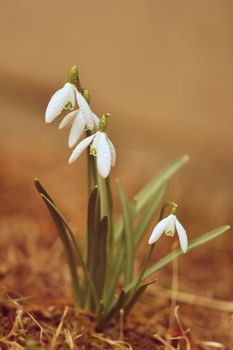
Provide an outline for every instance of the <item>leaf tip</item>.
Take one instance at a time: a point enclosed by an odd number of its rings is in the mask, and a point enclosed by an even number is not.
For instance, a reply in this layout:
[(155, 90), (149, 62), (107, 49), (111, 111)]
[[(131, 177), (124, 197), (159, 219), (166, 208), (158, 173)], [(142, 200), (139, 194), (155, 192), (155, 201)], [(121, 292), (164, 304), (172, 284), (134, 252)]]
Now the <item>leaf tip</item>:
[(40, 183), (38, 178), (34, 178), (34, 185), (37, 187)]

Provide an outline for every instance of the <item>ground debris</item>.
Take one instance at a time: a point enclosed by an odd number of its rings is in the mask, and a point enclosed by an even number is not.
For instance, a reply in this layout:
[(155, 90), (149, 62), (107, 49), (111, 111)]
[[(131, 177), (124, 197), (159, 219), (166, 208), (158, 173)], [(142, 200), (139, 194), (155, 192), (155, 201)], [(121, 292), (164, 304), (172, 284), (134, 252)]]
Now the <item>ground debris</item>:
[[(197, 276), (192, 276), (192, 280), (183, 270), (179, 288), (187, 292), (176, 291), (176, 306), (180, 305), (179, 318), (173, 317), (174, 321), (172, 328), (170, 326), (171, 315), (176, 315), (171, 300), (173, 293), (171, 289), (171, 266), (158, 273), (158, 281), (157, 285), (150, 287), (143, 299), (137, 304), (127, 320), (123, 322), (123, 330), (119, 330), (119, 325), (110, 325), (103, 335), (95, 332), (95, 315), (81, 310), (77, 313), (74, 308), (71, 296), (69, 273), (59, 241), (48, 241), (41, 239), (41, 227), (28, 217), (10, 215), (0, 221), (0, 229), (2, 236), (0, 243), (0, 257), (1, 261), (0, 274), (0, 350), (19, 350), (23, 349), (32, 350), (113, 350), (168, 350), (189, 350), (189, 345), (192, 350), (211, 349), (220, 344), (222, 349), (232, 350), (233, 329), (231, 315), (232, 305), (230, 295), (231, 286), (229, 277), (230, 269), (225, 280), (225, 300), (221, 301), (219, 296), (224, 294), (222, 286), (216, 296), (211, 294), (204, 295), (203, 291), (207, 284), (214, 286), (216, 277), (219, 273), (218, 264), (214, 264), (213, 258), (198, 254), (191, 256), (182, 270), (189, 269), (191, 265), (200, 267), (211, 261), (212, 274), (204, 271)], [(224, 266), (229, 266), (230, 255), (224, 254), (225, 261)]]

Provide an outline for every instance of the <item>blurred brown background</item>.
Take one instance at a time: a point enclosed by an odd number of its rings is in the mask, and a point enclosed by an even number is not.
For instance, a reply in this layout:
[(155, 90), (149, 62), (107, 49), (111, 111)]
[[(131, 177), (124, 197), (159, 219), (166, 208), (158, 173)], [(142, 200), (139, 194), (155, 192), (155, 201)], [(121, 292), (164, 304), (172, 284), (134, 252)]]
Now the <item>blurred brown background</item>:
[(5, 1), (1, 3), (1, 53), (0, 57), (1, 91), (0, 103), (1, 115), (1, 215), (19, 214), (39, 216), (43, 208), (33, 188), (32, 177), (39, 177), (56, 199), (78, 230), (83, 219), (82, 212), (85, 201), (84, 156), (74, 166), (67, 166), (70, 151), (67, 146), (67, 132), (57, 130), (57, 121), (47, 126), (44, 122), (44, 112), (51, 94), (64, 84), (69, 68), (74, 64), (78, 65), (83, 85), (90, 90), (92, 98), (92, 108), (98, 114), (109, 111), (112, 115), (109, 133), (119, 153), (114, 177), (120, 177), (130, 196), (160, 168), (185, 153), (191, 155), (191, 162), (171, 182), (167, 198), (178, 201), (181, 207), (180, 216), (191, 235), (207, 231), (215, 226), (232, 222), (232, 153), (233, 71), (232, 67), (233, 51), (233, 2), (212, 0), (168, 1), (147, 0), (69, 1), (62, 0), (42, 1), (24, 0), (20, 2)]

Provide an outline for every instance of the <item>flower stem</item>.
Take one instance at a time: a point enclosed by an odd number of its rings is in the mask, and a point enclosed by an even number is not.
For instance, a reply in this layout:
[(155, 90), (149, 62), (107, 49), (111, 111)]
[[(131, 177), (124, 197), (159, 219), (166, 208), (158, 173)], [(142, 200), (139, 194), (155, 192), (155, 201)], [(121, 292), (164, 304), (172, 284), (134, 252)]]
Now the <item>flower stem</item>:
[[(87, 151), (87, 166), (88, 170), (87, 168), (88, 174), (88, 197), (90, 193), (91, 193), (92, 187), (92, 166), (90, 156), (88, 150)], [(87, 133), (88, 135), (88, 132)]]
[(112, 251), (113, 239), (113, 224), (114, 226), (113, 219), (113, 205), (112, 190), (111, 185), (110, 176), (108, 176), (105, 181), (106, 188), (106, 192), (108, 205), (109, 226), (109, 253), (110, 255)]
[[(88, 195), (89, 197), (90, 193), (95, 185), (97, 185), (97, 180), (96, 163), (94, 157), (91, 155), (90, 154), (88, 150), (87, 151), (87, 159), (88, 177)], [(91, 135), (92, 134), (90, 130), (89, 132), (87, 129), (86, 134), (87, 137)]]
[(141, 271), (138, 277), (138, 279), (134, 287), (132, 293), (131, 291), (130, 297), (134, 296), (134, 295), (137, 290), (137, 289), (139, 286), (144, 276), (145, 271), (146, 269), (151, 256), (154, 248), (154, 244), (152, 245), (151, 245), (147, 253), (146, 259), (145, 260)]
[[(138, 279), (134, 287), (132, 292), (131, 292), (130, 296), (133, 296), (137, 290), (137, 289), (141, 282), (144, 276), (144, 274), (150, 259), (154, 248), (154, 245), (156, 244), (152, 244), (149, 249), (141, 271), (138, 277)], [(161, 208), (160, 213), (160, 214), (158, 222), (161, 221), (164, 215), (165, 210), (167, 206), (171, 205), (176, 208), (177, 207), (176, 203), (172, 202), (164, 202)]]

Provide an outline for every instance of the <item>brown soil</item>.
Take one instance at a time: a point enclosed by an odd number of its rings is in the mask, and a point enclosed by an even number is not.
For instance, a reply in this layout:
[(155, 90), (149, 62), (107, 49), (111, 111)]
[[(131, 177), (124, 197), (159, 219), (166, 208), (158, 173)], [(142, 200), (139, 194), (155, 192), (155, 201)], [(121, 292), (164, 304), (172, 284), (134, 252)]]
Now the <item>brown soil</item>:
[[(0, 281), (1, 301), (1, 319), (0, 324), (1, 334), (0, 341), (1, 349), (37, 349), (37, 344), (42, 349), (143, 349), (147, 350), (160, 349), (213, 349), (205, 346), (205, 342), (212, 342), (221, 349), (232, 349), (232, 324), (231, 315), (233, 311), (233, 305), (231, 301), (232, 282), (229, 278), (231, 271), (230, 261), (231, 257), (230, 250), (223, 255), (220, 248), (209, 251), (204, 247), (191, 254), (184, 265), (181, 258), (179, 265), (179, 288), (175, 288), (174, 281), (178, 276), (174, 269), (175, 265), (168, 267), (156, 275), (158, 279), (157, 285), (150, 287), (147, 293), (134, 309), (132, 313), (127, 320), (122, 320), (122, 324), (111, 325), (103, 335), (95, 332), (94, 323), (95, 315), (83, 311), (75, 312), (72, 302), (68, 269), (64, 259), (60, 242), (52, 236), (44, 240), (45, 234), (44, 229), (50, 230), (49, 220), (44, 217), (42, 226), (33, 219), (10, 213), (0, 220), (1, 238), (0, 244), (1, 260)], [(142, 260), (144, 253), (140, 252), (138, 257)], [(204, 266), (211, 266), (211, 275), (208, 269)], [(220, 255), (222, 259), (220, 263), (218, 259)]]

